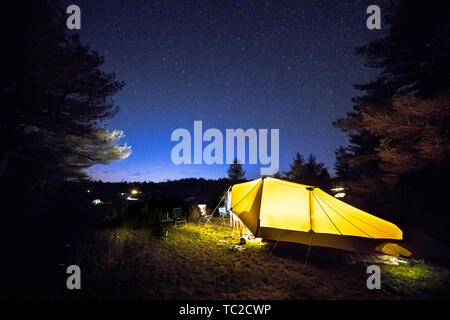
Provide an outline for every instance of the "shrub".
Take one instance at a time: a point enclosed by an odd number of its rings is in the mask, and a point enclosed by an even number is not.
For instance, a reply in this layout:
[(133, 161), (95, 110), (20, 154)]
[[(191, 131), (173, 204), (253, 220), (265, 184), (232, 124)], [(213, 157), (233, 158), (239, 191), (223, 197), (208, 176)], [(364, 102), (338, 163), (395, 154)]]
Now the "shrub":
[(187, 219), (188, 221), (198, 223), (198, 222), (200, 218), (200, 213), (196, 204), (192, 204), (189, 208), (188, 211)]

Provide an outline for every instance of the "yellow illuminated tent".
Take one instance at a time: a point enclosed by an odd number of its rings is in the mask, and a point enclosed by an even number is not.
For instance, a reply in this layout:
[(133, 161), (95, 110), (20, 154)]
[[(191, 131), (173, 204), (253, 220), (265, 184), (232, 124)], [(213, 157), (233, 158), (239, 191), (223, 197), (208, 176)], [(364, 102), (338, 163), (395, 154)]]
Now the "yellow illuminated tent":
[(396, 225), (367, 213), (337, 199), (318, 188), (267, 177), (234, 185), (232, 189), (231, 210), (245, 225), (255, 237), (283, 241), (295, 242), (315, 246), (324, 246), (356, 251), (372, 251), (381, 241), (402, 239), (402, 232)]

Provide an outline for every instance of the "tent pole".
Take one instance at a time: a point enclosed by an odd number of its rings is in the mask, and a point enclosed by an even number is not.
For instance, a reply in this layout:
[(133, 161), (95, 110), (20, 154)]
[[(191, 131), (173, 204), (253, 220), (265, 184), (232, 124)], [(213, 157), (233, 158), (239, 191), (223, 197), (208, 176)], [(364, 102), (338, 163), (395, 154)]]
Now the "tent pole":
[(308, 259), (310, 251), (314, 236), (314, 232), (312, 232), (311, 238), (308, 248), (307, 254), (305, 259), (304, 266), (306, 266)]
[(308, 259), (310, 251), (314, 236), (313, 226), (312, 213), (312, 195), (313, 189), (314, 188), (310, 187), (305, 188), (309, 191), (309, 215), (310, 221), (311, 235), (311, 239), (308, 248), (307, 254), (305, 259), (304, 266), (307, 264)]
[(274, 246), (271, 251), (271, 254), (273, 254), (273, 252), (276, 246), (277, 246), (278, 240), (276, 240), (276, 242)]
[(222, 202), (227, 195), (230, 188), (231, 187), (229, 187), (222, 197), (213, 211), (212, 214), (214, 214), (214, 213)]

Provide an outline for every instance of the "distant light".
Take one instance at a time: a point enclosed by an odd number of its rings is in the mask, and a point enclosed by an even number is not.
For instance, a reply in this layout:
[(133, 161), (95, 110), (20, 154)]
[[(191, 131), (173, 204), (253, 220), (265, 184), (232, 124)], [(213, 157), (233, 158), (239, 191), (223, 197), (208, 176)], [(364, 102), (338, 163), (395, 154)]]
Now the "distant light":
[(100, 199), (96, 199), (92, 201), (92, 204), (95, 205), (99, 205), (103, 203)]
[(336, 192), (343, 191), (346, 189), (344, 187), (336, 187), (330, 190)]
[(90, 193), (92, 191), (89, 189), (87, 189), (87, 193)]
[(134, 200), (132, 201), (137, 200), (139, 199), (133, 198), (128, 196), (127, 199), (128, 200)]
[(131, 194), (135, 195), (139, 193), (139, 191), (135, 189), (131, 191)]
[(337, 198), (341, 198), (345, 197), (346, 193), (342, 192), (338, 193), (333, 196)]

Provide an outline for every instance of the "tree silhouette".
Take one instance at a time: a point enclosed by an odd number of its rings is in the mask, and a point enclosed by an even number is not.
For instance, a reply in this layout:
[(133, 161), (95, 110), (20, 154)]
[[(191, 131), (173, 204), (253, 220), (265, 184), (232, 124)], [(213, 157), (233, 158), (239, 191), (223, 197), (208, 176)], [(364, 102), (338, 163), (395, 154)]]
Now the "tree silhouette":
[(82, 43), (77, 35), (70, 35), (66, 29), (64, 12), (55, 6), (53, 1), (40, 1), (26, 2), (27, 10), (23, 10), (23, 5), (21, 1), (6, 3), (4, 9), (8, 14), (5, 18), (7, 27), (0, 30), (5, 45), (1, 61), (0, 92), (3, 105), (0, 127), (0, 178), (21, 177), (24, 182), (31, 180), (35, 182), (50, 179), (78, 179), (84, 177), (83, 169), (97, 163), (104, 163), (125, 157), (130, 153), (129, 147), (116, 145), (117, 140), (123, 136), (120, 132), (107, 132), (101, 121), (114, 117), (118, 110), (110, 97), (120, 91), (124, 84), (115, 80), (114, 73), (105, 73), (99, 69), (105, 59)]
[(304, 157), (298, 152), (297, 152), (295, 157), (290, 165), (290, 170), (284, 173), (287, 179), (293, 182), (303, 183), (302, 182), (305, 176), (305, 167), (304, 169), (305, 164)]
[[(341, 156), (338, 160), (340, 168), (347, 164), (346, 176), (340, 177), (347, 179), (353, 190), (362, 193), (378, 192), (386, 187), (386, 182), (395, 183), (395, 179), (386, 179), (391, 173), (385, 171), (393, 162), (385, 160), (390, 156), (394, 156), (395, 144), (391, 144), (391, 138), (398, 139), (381, 133), (376, 127), (381, 128), (376, 122), (387, 120), (392, 126), (400, 125), (400, 113), (394, 106), (396, 96), (410, 95), (416, 98), (427, 99), (444, 95), (449, 90), (450, 78), (450, 43), (448, 39), (450, 32), (450, 23), (448, 17), (450, 2), (443, 0), (439, 0), (428, 3), (417, 0), (400, 0), (394, 11), (385, 19), (390, 25), (388, 36), (356, 49), (355, 54), (365, 57), (367, 67), (378, 69), (380, 72), (374, 81), (354, 86), (362, 92), (360, 96), (354, 98), (354, 111), (335, 121), (334, 125), (349, 135), (350, 145), (337, 153)], [(405, 146), (417, 144), (417, 136), (409, 135), (400, 141)], [(402, 157), (407, 157), (409, 153), (403, 153)], [(414, 102), (417, 107), (422, 103)], [(380, 119), (385, 115), (389, 119)]]
[(327, 189), (330, 187), (330, 182), (331, 180), (328, 172), (323, 163), (317, 162), (316, 157), (312, 154), (308, 155), (308, 159), (305, 163), (304, 157), (297, 151), (296, 156), (290, 166), (290, 170), (285, 173), (288, 180), (293, 182), (315, 186), (318, 186)]
[(423, 99), (408, 95), (395, 96), (392, 101), (392, 105), (389, 111), (381, 112), (377, 109), (371, 110), (366, 108), (362, 110), (362, 122), (369, 132), (380, 138), (380, 144), (376, 150), (380, 163), (380, 167), (383, 171), (383, 181), (389, 186), (395, 185), (404, 174), (416, 172), (431, 166), (439, 166), (447, 164), (450, 157), (450, 139), (448, 130), (450, 121), (450, 92), (433, 98)]
[(341, 146), (335, 151), (336, 161), (334, 167), (336, 173), (339, 178), (344, 181), (348, 181), (348, 180), (352, 179), (355, 170), (351, 163), (352, 162), (348, 159), (353, 156), (345, 147)]
[(282, 177), (280, 173), (278, 172), (276, 172), (273, 176), (273, 178), (280, 179), (282, 179)]
[(239, 181), (243, 179), (245, 175), (245, 171), (242, 169), (242, 165), (239, 159), (235, 158), (233, 161), (232, 165), (231, 163), (227, 171), (229, 179), (234, 182), (235, 182)]
[(330, 178), (329, 174), (327, 170), (322, 162), (317, 162), (316, 157), (312, 154), (310, 154), (306, 163), (305, 164), (305, 178), (304, 183), (315, 186), (319, 186), (323, 188), (328, 189), (330, 184)]

